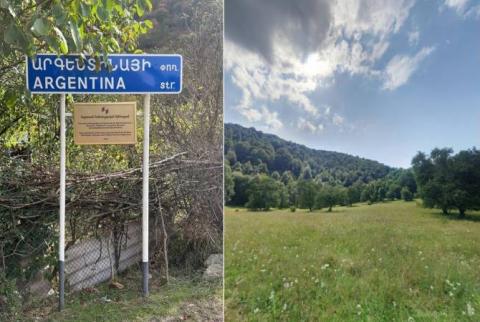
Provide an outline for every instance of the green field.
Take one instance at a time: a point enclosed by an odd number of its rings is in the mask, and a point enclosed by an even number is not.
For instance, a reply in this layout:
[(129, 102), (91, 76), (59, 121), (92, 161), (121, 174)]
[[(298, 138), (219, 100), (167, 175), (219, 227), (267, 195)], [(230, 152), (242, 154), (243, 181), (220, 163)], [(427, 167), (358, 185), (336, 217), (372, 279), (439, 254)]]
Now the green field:
[(377, 204), (335, 208), (333, 212), (317, 211), (311, 213), (304, 210), (277, 210), (266, 212), (250, 212), (244, 209), (225, 208), (225, 281), (226, 321), (246, 320), (251, 321), (480, 321), (480, 220), (480, 214), (472, 214), (465, 220), (442, 216), (438, 210), (425, 209), (412, 202), (397, 201)]

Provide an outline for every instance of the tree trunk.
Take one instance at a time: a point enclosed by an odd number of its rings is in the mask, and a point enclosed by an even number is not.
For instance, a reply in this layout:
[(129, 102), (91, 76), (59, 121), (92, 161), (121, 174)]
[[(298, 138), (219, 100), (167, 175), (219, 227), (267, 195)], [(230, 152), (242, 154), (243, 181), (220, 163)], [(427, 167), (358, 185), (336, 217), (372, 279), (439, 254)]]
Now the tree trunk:
[(331, 212), (332, 210), (332, 206), (329, 206), (328, 212)]
[(461, 218), (465, 218), (465, 215), (466, 209), (462, 208), (459, 208), (459, 217)]
[(442, 207), (442, 211), (444, 215), (448, 215), (448, 209), (444, 207), (443, 209)]

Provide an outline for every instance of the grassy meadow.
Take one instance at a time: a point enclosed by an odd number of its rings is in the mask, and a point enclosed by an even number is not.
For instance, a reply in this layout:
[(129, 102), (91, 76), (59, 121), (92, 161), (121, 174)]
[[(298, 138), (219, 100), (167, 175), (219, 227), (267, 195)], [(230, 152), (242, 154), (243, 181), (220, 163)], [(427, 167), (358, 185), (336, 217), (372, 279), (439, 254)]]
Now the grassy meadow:
[(250, 212), (245, 209), (225, 208), (225, 321), (247, 320), (252, 321), (480, 321), (480, 220), (480, 213), (472, 214), (465, 220), (442, 216), (438, 210), (424, 209), (415, 202), (396, 201), (371, 205), (360, 204), (353, 207), (339, 207), (329, 214), (323, 210), (311, 212), (304, 210), (274, 210), (267, 212)]

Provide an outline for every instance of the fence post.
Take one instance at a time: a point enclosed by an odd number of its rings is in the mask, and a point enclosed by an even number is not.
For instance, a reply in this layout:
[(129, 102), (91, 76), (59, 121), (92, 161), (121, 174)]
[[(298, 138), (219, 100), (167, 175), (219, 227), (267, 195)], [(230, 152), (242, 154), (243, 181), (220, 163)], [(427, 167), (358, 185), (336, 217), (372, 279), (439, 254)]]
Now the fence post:
[(64, 306), (64, 300), (65, 268), (65, 201), (66, 179), (66, 139), (65, 104), (65, 94), (61, 94), (60, 99), (60, 196), (59, 205), (60, 209), (59, 214), (59, 268), (58, 266), (59, 274), (59, 311), (63, 310)]
[(143, 176), (142, 180), (143, 185), (142, 206), (142, 262), (143, 284), (143, 296), (147, 297), (149, 294), (148, 288), (149, 272), (148, 264), (149, 260), (148, 247), (149, 249), (149, 160), (150, 122), (150, 94), (146, 94), (144, 98), (144, 129), (143, 152)]

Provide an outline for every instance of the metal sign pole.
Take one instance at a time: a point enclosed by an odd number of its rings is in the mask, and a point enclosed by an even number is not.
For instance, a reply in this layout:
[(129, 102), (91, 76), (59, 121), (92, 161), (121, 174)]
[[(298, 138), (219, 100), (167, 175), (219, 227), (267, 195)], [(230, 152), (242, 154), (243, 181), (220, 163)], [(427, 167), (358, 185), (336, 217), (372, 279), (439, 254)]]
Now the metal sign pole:
[(60, 197), (59, 204), (60, 202), (59, 223), (59, 298), (59, 311), (63, 310), (64, 306), (64, 301), (65, 263), (65, 201), (66, 179), (66, 142), (65, 107), (65, 94), (61, 94), (60, 99)]
[(149, 293), (148, 288), (149, 271), (148, 267), (149, 257), (148, 251), (149, 245), (149, 161), (150, 121), (150, 93), (144, 96), (144, 129), (143, 152), (143, 179), (142, 177), (143, 185), (142, 208), (142, 261), (143, 283), (143, 296), (147, 297)]

